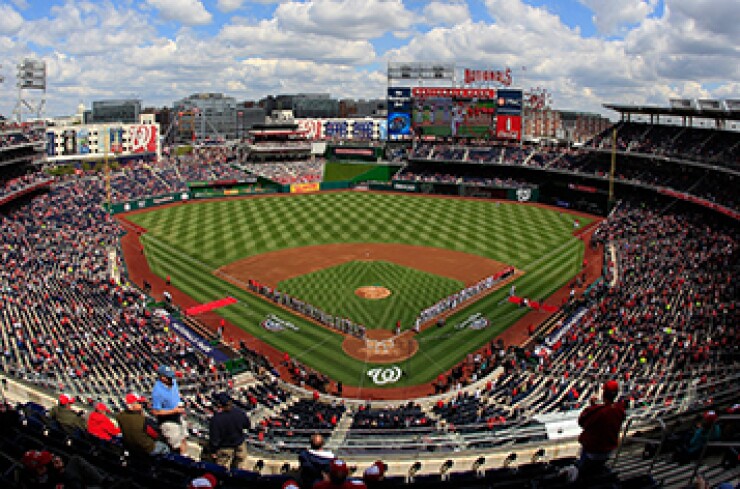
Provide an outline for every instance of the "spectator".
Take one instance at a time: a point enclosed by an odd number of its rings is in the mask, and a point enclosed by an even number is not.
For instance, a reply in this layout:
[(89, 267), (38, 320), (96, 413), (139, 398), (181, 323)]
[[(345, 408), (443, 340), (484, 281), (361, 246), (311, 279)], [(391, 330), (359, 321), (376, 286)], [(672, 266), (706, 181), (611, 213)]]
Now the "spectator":
[(324, 439), (322, 435), (318, 434), (313, 434), (310, 439), (310, 448), (299, 453), (300, 475), (300, 482), (303, 489), (311, 489), (316, 481), (323, 480), (324, 474), (328, 474), (330, 462), (336, 457), (330, 450), (324, 449)]
[(66, 394), (61, 394), (58, 400), (58, 404), (51, 409), (50, 414), (51, 419), (57, 422), (67, 433), (72, 433), (78, 430), (86, 431), (86, 424), (81, 414), (73, 410), (72, 407), (75, 401), (73, 397)]
[(388, 466), (382, 461), (379, 460), (375, 462), (363, 472), (363, 481), (371, 487), (373, 483), (378, 482), (384, 480), (385, 474), (387, 472)]
[(186, 489), (215, 489), (218, 485), (218, 480), (213, 474), (207, 473), (192, 480), (191, 480)]
[(356, 480), (348, 480), (349, 468), (344, 460), (337, 458), (330, 461), (328, 472), (328, 476), (323, 480), (316, 482), (313, 486), (314, 489), (354, 489), (366, 488), (366, 485), (362, 481)]
[(109, 442), (113, 437), (121, 434), (120, 428), (114, 424), (110, 418), (107, 415), (110, 411), (106, 405), (100, 402), (95, 405), (94, 411), (89, 415), (87, 423), (87, 431), (92, 435)]
[(231, 469), (238, 468), (247, 457), (245, 432), (251, 428), (249, 419), (243, 410), (234, 406), (233, 401), (229, 395), (225, 393), (215, 395), (215, 402), (217, 409), (210, 421), (209, 428), (209, 441), (216, 463)]
[(67, 464), (59, 457), (46, 450), (29, 450), (21, 457), (21, 467), (18, 473), (18, 481), (21, 489), (56, 489), (60, 487), (67, 489), (83, 489), (93, 485), (108, 487), (123, 487), (124, 480), (112, 485), (110, 479), (106, 475), (78, 456), (73, 456), (68, 460)]
[(131, 392), (125, 396), (126, 409), (116, 416), (117, 421), (122, 433), (123, 445), (133, 451), (144, 454), (153, 455), (162, 455), (170, 452), (168, 445), (165, 443), (156, 439), (159, 435), (152, 423), (144, 416), (142, 403), (145, 402), (145, 398)]
[(676, 460), (681, 463), (686, 463), (699, 457), (704, 447), (708, 441), (715, 441), (721, 439), (721, 430), (717, 420), (717, 414), (713, 411), (707, 411), (704, 415), (694, 431), (687, 440), (682, 443), (675, 455)]
[(578, 440), (582, 447), (579, 463), (579, 471), (581, 477), (596, 473), (603, 469), (612, 452), (618, 445), (619, 434), (621, 426), (625, 419), (625, 405), (622, 401), (615, 402), (619, 389), (618, 382), (611, 380), (603, 385), (603, 404), (598, 404), (595, 396), (591, 400), (591, 406), (583, 410), (578, 421), (583, 430)]
[(163, 435), (170, 447), (182, 454), (185, 453), (187, 432), (182, 419), (184, 408), (180, 406), (181, 400), (177, 383), (175, 379), (174, 371), (165, 365), (160, 365), (157, 370), (158, 378), (152, 390), (152, 414), (156, 417)]

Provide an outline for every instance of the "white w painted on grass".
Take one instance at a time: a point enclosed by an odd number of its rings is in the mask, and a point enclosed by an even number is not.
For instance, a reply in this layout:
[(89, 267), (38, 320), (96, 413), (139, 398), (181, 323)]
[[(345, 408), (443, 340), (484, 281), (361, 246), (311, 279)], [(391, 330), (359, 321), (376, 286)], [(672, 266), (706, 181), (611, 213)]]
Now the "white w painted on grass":
[(402, 373), (400, 368), (397, 365), (392, 367), (382, 368), (375, 368), (368, 371), (367, 370), (367, 374), (372, 380), (376, 385), (382, 385), (390, 383), (394, 383), (399, 381)]

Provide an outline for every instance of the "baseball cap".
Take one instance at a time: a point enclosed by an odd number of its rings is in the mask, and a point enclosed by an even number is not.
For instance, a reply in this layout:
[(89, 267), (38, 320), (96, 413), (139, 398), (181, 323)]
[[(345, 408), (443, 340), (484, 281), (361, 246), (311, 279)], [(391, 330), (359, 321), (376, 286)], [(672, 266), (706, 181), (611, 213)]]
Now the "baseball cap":
[(282, 489), (300, 489), (300, 487), (296, 481), (291, 479), (287, 481), (283, 484)]
[(329, 468), (329, 474), (331, 479), (336, 480), (342, 480), (346, 478), (349, 474), (349, 469), (345, 461), (338, 458), (336, 458), (330, 461)]
[(376, 481), (381, 479), (384, 475), (387, 470), (387, 466), (383, 461), (378, 460), (369, 467), (364, 471), (363, 476), (363, 480), (368, 481)]
[(203, 475), (192, 480), (188, 485), (188, 489), (213, 489), (217, 487), (218, 483), (216, 478), (213, 474), (207, 473)]
[(101, 402), (99, 402), (95, 404), (94, 409), (97, 411), (105, 412), (109, 412), (109, 408), (103, 403)]
[(225, 392), (221, 392), (221, 393), (216, 394), (213, 399), (215, 404), (219, 406), (224, 406), (228, 404), (232, 400), (230, 396)]
[(127, 405), (129, 405), (137, 403), (141, 403), (146, 401), (146, 398), (135, 393), (130, 393), (125, 396), (125, 401)]
[(703, 416), (704, 421), (712, 423), (716, 421), (718, 417), (715, 411), (710, 410), (706, 412)]
[(603, 390), (605, 391), (612, 392), (616, 392), (619, 390), (619, 386), (618, 382), (613, 380), (608, 380), (610, 381), (605, 382), (603, 386)]
[(52, 459), (52, 455), (49, 451), (29, 450), (21, 457), (21, 462), (24, 467), (29, 470), (37, 470), (41, 467), (46, 465), (50, 463)]
[(59, 402), (62, 406), (63, 405), (73, 404), (75, 401), (74, 397), (70, 396), (66, 394), (61, 394), (59, 397)]
[(175, 375), (172, 369), (171, 369), (165, 365), (160, 365), (157, 370), (157, 374), (168, 378), (173, 378), (176, 376)]

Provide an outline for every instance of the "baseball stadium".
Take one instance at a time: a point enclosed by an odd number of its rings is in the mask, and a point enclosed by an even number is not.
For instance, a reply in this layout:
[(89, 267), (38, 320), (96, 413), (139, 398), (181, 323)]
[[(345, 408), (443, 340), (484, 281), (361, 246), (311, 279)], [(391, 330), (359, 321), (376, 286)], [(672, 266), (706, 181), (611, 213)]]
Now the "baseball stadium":
[[(537, 120), (552, 112), (540, 92), (516, 88), (510, 71), (459, 67), (453, 63), (389, 62), (381, 116), (302, 116), (303, 97), (290, 109), (241, 106), (233, 111), (233, 134), (200, 102), (215, 104), (224, 97), (203, 93), (163, 114), (141, 113), (136, 121), (97, 121), (82, 108), (74, 120), (0, 119), (0, 169), (2, 402), (0, 412), (0, 479), (2, 487), (315, 488), (727, 488), (740, 479), (740, 293), (737, 280), (740, 269), (740, 101), (684, 99), (662, 106), (603, 102), (610, 119), (581, 113), (559, 138), (533, 137)], [(21, 91), (46, 81), (45, 63), (25, 58), (18, 74)], [(261, 110), (258, 121), (243, 126), (246, 110)]]

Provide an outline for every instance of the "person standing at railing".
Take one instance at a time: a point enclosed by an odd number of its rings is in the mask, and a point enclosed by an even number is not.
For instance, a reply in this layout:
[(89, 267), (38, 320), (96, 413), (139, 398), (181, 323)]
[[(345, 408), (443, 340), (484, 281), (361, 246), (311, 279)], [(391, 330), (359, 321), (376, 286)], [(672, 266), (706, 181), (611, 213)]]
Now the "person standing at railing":
[(579, 417), (578, 422), (583, 429), (578, 439), (582, 448), (578, 468), (580, 473), (579, 478), (587, 477), (592, 474), (597, 474), (603, 470), (606, 462), (618, 446), (621, 427), (626, 417), (626, 406), (624, 401), (615, 402), (619, 391), (619, 386), (616, 381), (610, 380), (603, 385), (602, 394), (603, 403), (600, 404), (595, 396), (591, 398), (591, 405), (583, 410)]

